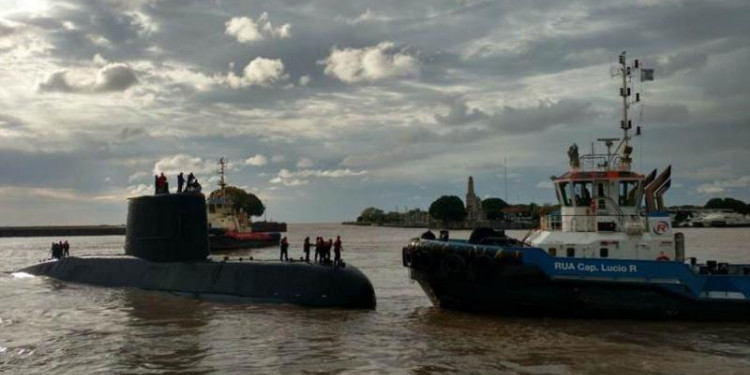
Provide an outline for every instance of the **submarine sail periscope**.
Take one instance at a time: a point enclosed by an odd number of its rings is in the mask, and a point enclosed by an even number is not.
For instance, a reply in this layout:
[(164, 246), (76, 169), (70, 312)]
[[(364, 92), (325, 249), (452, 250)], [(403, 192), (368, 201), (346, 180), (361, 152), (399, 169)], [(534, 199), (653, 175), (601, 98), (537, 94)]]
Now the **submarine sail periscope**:
[(125, 256), (69, 257), (42, 262), (18, 271), (67, 281), (106, 287), (127, 287), (192, 295), (198, 297), (234, 297), (253, 302), (266, 302), (287, 303), (306, 306), (372, 309), (376, 304), (374, 289), (369, 279), (358, 269), (348, 264), (344, 267), (302, 262), (210, 260), (205, 197), (199, 192), (136, 197), (129, 200), (125, 248)]

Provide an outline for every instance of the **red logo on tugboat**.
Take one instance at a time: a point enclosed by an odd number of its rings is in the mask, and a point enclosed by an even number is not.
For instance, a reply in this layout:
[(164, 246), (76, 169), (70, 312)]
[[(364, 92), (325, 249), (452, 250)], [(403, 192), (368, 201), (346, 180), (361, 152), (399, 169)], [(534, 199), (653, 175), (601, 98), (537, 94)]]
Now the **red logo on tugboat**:
[(665, 221), (658, 221), (660, 222), (655, 223), (653, 227), (653, 232), (658, 235), (662, 235), (670, 230), (669, 224)]

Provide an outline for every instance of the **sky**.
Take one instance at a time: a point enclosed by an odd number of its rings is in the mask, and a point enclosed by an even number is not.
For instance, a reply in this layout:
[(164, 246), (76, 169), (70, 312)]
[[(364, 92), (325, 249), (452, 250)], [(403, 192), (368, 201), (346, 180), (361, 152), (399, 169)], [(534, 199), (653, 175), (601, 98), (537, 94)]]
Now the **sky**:
[(442, 194), (465, 196), (467, 177), (473, 175), (478, 196), (507, 198), (510, 203), (554, 203), (550, 177), (567, 171), (567, 147), (574, 142), (585, 152), (597, 138), (619, 136), (618, 82), (609, 71), (621, 50), (656, 71), (654, 82), (635, 83), (644, 104), (633, 109), (634, 125), (643, 127), (643, 136), (636, 140), (634, 169), (644, 172), (673, 165), (673, 184), (665, 199), (668, 205), (705, 203), (709, 198), (729, 196), (750, 201), (750, 77), (750, 1), (635, 1), (313, 0), (236, 1), (148, 0), (86, 1), (0, 0), (0, 225), (116, 224), (125, 222), (127, 198), (152, 193), (153, 174), (166, 172), (174, 189), (177, 172), (194, 172), (206, 190), (216, 186), (218, 158), (229, 159), (228, 182), (257, 194), (266, 203), (268, 219), (292, 222), (333, 222), (354, 219), (368, 205), (388, 210), (425, 209)]

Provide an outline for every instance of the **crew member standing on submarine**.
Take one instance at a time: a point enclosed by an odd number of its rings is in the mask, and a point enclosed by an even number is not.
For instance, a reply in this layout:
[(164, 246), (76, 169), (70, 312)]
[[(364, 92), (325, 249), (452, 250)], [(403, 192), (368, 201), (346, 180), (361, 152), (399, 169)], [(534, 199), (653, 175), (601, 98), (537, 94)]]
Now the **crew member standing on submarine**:
[(342, 242), (340, 238), (340, 236), (337, 236), (336, 240), (333, 245), (334, 255), (334, 265), (339, 265), (341, 264), (341, 260)]
[(287, 238), (286, 236), (282, 238), (280, 245), (280, 260), (284, 260), (288, 261), (288, 243)]
[(316, 237), (315, 260), (316, 264), (322, 262), (323, 258), (323, 249), (322, 238), (320, 237)]
[(185, 183), (183, 172), (180, 172), (177, 177), (178, 185), (177, 192), (180, 193), (183, 191), (183, 187)]
[(303, 250), (305, 257), (305, 262), (309, 263), (310, 261), (310, 249), (311, 247), (310, 238), (308, 235), (304, 240), (303, 246)]

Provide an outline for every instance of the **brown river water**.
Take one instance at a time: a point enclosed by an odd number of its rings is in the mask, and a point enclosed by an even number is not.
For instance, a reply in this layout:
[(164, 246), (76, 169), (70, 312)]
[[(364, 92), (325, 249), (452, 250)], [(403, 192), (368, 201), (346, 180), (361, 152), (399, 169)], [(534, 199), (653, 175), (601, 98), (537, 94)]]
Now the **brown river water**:
[[(180, 373), (359, 374), (440, 374), (444, 373), (553, 374), (750, 374), (750, 323), (665, 322), (614, 320), (546, 319), (477, 315), (434, 308), (416, 283), (410, 282), (407, 271), (401, 264), (401, 247), (423, 230), (314, 224), (289, 226), (290, 254), (299, 257), (302, 238), (307, 235), (330, 237), (340, 234), (344, 243), (344, 259), (366, 273), (375, 287), (379, 306), (373, 311), (307, 308), (275, 304), (244, 304), (233, 301), (201, 300), (158, 292), (102, 288), (61, 282), (45, 278), (13, 276), (12, 271), (34, 263), (45, 256), (51, 242), (58, 238), (0, 238), (0, 374)], [(706, 229), (684, 229), (687, 241), (687, 256), (750, 263), (750, 229)], [(71, 255), (122, 254), (124, 237), (71, 237)], [(237, 253), (233, 254), (271, 260), (279, 255), (276, 248)], [(454, 232), (452, 237), (468, 237), (468, 232)], [(525, 232), (511, 232), (520, 238)]]

